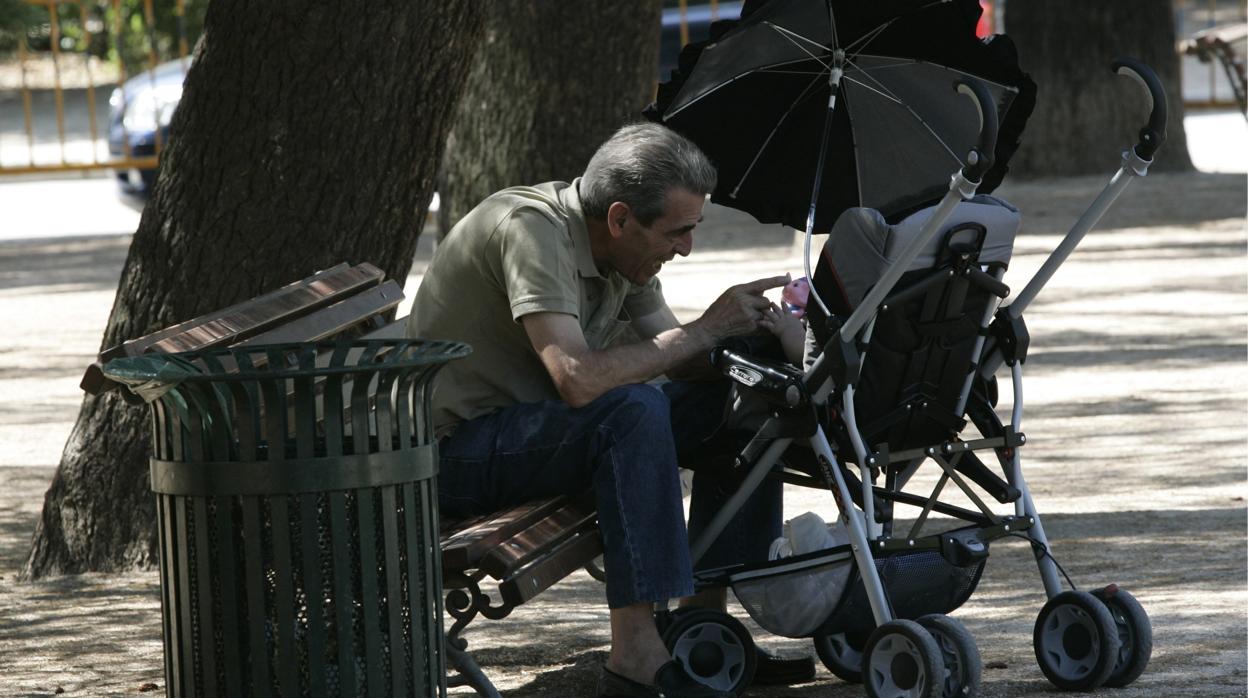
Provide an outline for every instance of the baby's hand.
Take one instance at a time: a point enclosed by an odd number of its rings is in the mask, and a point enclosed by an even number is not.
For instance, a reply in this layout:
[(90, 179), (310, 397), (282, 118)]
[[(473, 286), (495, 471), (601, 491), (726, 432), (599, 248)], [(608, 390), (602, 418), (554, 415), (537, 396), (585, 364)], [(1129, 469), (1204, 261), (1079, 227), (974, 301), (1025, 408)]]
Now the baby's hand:
[(802, 321), (792, 314), (781, 309), (773, 303), (768, 307), (762, 310), (763, 317), (759, 324), (769, 330), (779, 339), (788, 360), (794, 364), (801, 363), (805, 339), (805, 327)]

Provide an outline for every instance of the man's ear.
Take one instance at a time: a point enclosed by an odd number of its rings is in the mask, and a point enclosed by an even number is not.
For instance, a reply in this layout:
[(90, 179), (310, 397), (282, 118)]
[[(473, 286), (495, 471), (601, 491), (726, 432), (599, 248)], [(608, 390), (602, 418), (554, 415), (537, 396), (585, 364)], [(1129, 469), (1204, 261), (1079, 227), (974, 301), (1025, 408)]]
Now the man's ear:
[(623, 230), (628, 218), (631, 214), (631, 210), (627, 204), (617, 201), (610, 205), (606, 216), (608, 229), (613, 237), (618, 238), (623, 235)]

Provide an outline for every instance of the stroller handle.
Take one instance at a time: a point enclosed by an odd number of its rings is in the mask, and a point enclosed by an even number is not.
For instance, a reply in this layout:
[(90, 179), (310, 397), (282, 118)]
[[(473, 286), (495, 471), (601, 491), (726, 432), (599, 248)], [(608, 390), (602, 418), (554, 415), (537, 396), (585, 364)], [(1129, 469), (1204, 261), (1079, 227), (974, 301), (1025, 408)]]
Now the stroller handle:
[(956, 81), (954, 85), (956, 91), (968, 97), (975, 105), (979, 116), (980, 124), (978, 143), (967, 154), (962, 171), (962, 176), (970, 182), (979, 183), (982, 177), (993, 165), (998, 128), (998, 115), (995, 102), (985, 85), (977, 80), (965, 78)]
[(1136, 155), (1146, 161), (1151, 161), (1153, 155), (1166, 139), (1167, 117), (1166, 94), (1157, 74), (1146, 63), (1130, 57), (1120, 57), (1111, 62), (1111, 69), (1116, 73), (1133, 79), (1142, 87), (1148, 97), (1150, 114), (1147, 125), (1141, 128), (1138, 135), (1139, 141), (1134, 147)]

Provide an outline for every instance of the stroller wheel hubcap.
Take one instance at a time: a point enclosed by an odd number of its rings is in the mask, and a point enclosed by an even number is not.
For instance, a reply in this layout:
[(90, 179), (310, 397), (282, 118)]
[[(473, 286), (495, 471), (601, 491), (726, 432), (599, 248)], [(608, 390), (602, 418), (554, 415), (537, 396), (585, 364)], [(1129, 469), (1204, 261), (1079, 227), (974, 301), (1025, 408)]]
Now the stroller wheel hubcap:
[(876, 646), (872, 663), (879, 667), (888, 666), (888, 674), (878, 673), (874, 675), (872, 683), (882, 693), (890, 693), (896, 691), (908, 692), (922, 686), (926, 679), (923, 668), (917, 659), (919, 651), (909, 640), (900, 635), (893, 635), (883, 640)]
[(898, 655), (894, 657), (891, 663), (891, 670), (894, 683), (900, 688), (904, 690), (909, 690), (917, 683), (919, 675), (919, 667), (912, 657), (908, 655)]
[(741, 640), (728, 628), (716, 623), (700, 623), (682, 631), (672, 649), (673, 656), (682, 662), (687, 670), (702, 683), (720, 690), (727, 690), (741, 680), (746, 668), (746, 648)]
[(1080, 659), (1085, 657), (1092, 651), (1092, 639), (1090, 634), (1086, 628), (1081, 625), (1071, 625), (1066, 630), (1062, 639), (1063, 647), (1069, 657), (1076, 659)]
[(692, 648), (689, 655), (689, 668), (700, 676), (712, 676), (719, 672), (724, 662), (724, 652), (715, 644), (708, 642), (701, 642)]

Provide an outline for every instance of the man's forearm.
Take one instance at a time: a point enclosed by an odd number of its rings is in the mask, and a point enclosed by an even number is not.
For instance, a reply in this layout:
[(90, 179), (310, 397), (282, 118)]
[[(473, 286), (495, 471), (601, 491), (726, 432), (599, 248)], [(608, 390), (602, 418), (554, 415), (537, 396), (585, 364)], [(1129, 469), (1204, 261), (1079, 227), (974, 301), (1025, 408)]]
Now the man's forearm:
[[(704, 378), (712, 374), (704, 356), (715, 344), (716, 338), (696, 321), (664, 331), (651, 338), (601, 350), (585, 352), (581, 357), (570, 358), (569, 383), (560, 390), (573, 406), (587, 403), (611, 389), (621, 385), (642, 383), (664, 374), (674, 378)], [(694, 367), (701, 362), (707, 369), (700, 372)]]

